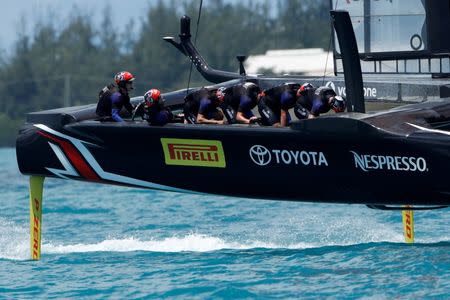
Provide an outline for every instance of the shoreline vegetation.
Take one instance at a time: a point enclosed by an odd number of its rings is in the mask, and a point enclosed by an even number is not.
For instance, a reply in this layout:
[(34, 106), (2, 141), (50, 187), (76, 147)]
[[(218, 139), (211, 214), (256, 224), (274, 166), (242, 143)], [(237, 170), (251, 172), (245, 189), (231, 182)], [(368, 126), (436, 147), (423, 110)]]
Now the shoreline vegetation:
[[(134, 95), (141, 95), (150, 88), (158, 88), (164, 92), (186, 88), (189, 75), (190, 61), (162, 39), (163, 36), (178, 36), (180, 17), (185, 14), (191, 17), (191, 31), (196, 33), (196, 23), (198, 12), (198, 0), (186, 0), (180, 5), (178, 1), (165, 1), (159, 0), (151, 3), (145, 17), (125, 24), (115, 24), (111, 17), (112, 7), (105, 7), (100, 27), (94, 19), (80, 8), (74, 9), (72, 16), (66, 20), (57, 20), (57, 12), (48, 10), (44, 18), (31, 24), (34, 31), (28, 34), (18, 30), (17, 39), (10, 55), (0, 52), (0, 125), (0, 146), (13, 146), (19, 127), (24, 121), (26, 113), (36, 111), (96, 102), (99, 89), (111, 82), (115, 73), (121, 70), (128, 70), (136, 76)], [(251, 55), (265, 53), (268, 49), (328, 48), (330, 36), (329, 0), (317, 0), (255, 1), (250, 0), (232, 4), (218, 0), (204, 3), (198, 33), (197, 46), (207, 61), (216, 69), (236, 71), (238, 65), (235, 58), (237, 54)], [(190, 86), (210, 85), (193, 69)], [(27, 28), (29, 20), (22, 20), (23, 24), (17, 28)]]
[(25, 120), (20, 118), (18, 119), (13, 120), (3, 113), (0, 113), (0, 147), (14, 147), (16, 142), (16, 138), (20, 127), (24, 122)]
[[(179, 18), (185, 14), (191, 16), (191, 31), (196, 33), (196, 22), (198, 11), (198, 0), (185, 0), (181, 6), (172, 1), (160, 0), (148, 7), (145, 18), (126, 24), (115, 25), (111, 17), (111, 7), (104, 7), (102, 24), (95, 27), (93, 18), (80, 8), (75, 9), (71, 18), (62, 21), (52, 17), (58, 14), (50, 9), (45, 18), (32, 24), (33, 32), (28, 34), (19, 31), (12, 53), (7, 57), (0, 51), (0, 128), (0, 147), (14, 147), (18, 130), (25, 120), (25, 115), (30, 112), (63, 107), (95, 103), (100, 89), (111, 81), (114, 74), (121, 70), (130, 70), (136, 77), (134, 95), (141, 95), (150, 88), (158, 88), (164, 92), (186, 88), (189, 76), (190, 62), (173, 47), (162, 40), (162, 36), (179, 35)], [(329, 0), (290, 0), (274, 2), (270, 0), (256, 2), (251, 0), (233, 4), (218, 0), (209, 2), (204, 5), (198, 33), (197, 46), (207, 61), (216, 69), (236, 71), (237, 63), (235, 58), (237, 54), (253, 55), (264, 53), (270, 49), (328, 48), (330, 39)], [(193, 69), (190, 87), (210, 85)], [(376, 104), (367, 103), (368, 110), (386, 108), (398, 105), (394, 103)], [(267, 75), (271, 70), (264, 70)], [(119, 28), (116, 32), (111, 28)]]
[[(61, 21), (51, 17), (56, 14), (49, 9), (47, 18), (32, 25), (33, 32), (29, 34), (19, 32), (12, 53), (7, 57), (0, 51), (0, 128), (0, 147), (13, 147), (20, 127), (24, 122), (27, 113), (55, 108), (95, 103), (100, 89), (112, 81), (114, 74), (121, 70), (129, 70), (136, 76), (134, 96), (141, 95), (151, 88), (158, 88), (164, 92), (186, 88), (189, 75), (190, 61), (162, 39), (165, 35), (178, 36), (180, 17), (185, 14), (191, 17), (191, 32), (196, 32), (196, 22), (198, 11), (198, 0), (185, 0), (181, 6), (172, 1), (161, 1), (150, 5), (145, 18), (141, 19), (139, 26), (133, 21), (116, 31), (110, 29), (117, 27), (111, 18), (111, 8), (105, 6), (101, 26), (94, 26), (93, 17), (77, 8), (70, 19)], [(328, 48), (330, 39), (329, 0), (292, 0), (280, 1), (276, 4), (269, 0), (257, 2), (250, 0), (232, 4), (219, 0), (204, 4), (198, 33), (197, 46), (207, 61), (216, 69), (235, 71), (238, 66), (235, 56), (239, 54), (252, 55), (265, 53), (268, 49)], [(190, 87), (209, 85), (194, 68), (192, 74)], [(399, 105), (394, 103), (366, 104), (369, 111)], [(270, 75), (270, 70), (264, 70), (265, 74)]]

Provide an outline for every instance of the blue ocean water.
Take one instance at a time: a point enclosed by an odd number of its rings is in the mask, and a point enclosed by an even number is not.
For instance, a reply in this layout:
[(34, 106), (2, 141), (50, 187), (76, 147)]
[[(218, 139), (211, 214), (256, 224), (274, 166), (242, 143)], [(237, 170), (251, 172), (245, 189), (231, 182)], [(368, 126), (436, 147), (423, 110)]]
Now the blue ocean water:
[(401, 213), (371, 210), (361, 205), (334, 205), (282, 202), (160, 192), (46, 178), (43, 207), (43, 237), (41, 261), (29, 261), (29, 231), (28, 178), (18, 172), (14, 149), (0, 149), (0, 298), (173, 298), (178, 299), (329, 298), (399, 299), (421, 298), (450, 299), (450, 210), (416, 212), (416, 245), (403, 244)]

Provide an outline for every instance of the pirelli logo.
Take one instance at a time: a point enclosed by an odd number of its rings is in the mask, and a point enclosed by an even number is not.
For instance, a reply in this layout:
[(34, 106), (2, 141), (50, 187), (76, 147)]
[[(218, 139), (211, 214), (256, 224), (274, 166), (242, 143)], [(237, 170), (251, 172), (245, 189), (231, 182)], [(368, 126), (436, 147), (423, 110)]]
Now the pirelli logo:
[(213, 140), (202, 140), (180, 139), (161, 138), (161, 143), (163, 148), (165, 159), (165, 163), (169, 165), (196, 166), (225, 168), (226, 164), (225, 157), (221, 141)]

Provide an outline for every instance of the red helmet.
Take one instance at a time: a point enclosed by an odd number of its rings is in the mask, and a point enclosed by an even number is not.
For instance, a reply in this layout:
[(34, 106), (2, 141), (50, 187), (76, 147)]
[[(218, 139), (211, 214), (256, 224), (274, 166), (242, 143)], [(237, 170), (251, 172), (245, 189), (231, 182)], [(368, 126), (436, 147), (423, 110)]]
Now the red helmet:
[(150, 107), (154, 105), (158, 104), (161, 99), (161, 92), (157, 89), (151, 89), (145, 93), (144, 96), (144, 100), (147, 106)]
[(114, 79), (116, 83), (119, 87), (125, 87), (127, 82), (128, 83), (131, 82), (135, 80), (135, 78), (131, 73), (126, 71), (122, 71), (122, 72), (117, 73), (114, 78)]
[(225, 95), (225, 89), (227, 88), (223, 87), (220, 87), (216, 92), (216, 96), (221, 103), (224, 99)]
[(297, 91), (297, 97), (298, 97), (306, 95), (306, 92), (311, 89), (314, 89), (314, 86), (311, 84), (307, 82), (303, 84), (302, 84), (298, 90)]

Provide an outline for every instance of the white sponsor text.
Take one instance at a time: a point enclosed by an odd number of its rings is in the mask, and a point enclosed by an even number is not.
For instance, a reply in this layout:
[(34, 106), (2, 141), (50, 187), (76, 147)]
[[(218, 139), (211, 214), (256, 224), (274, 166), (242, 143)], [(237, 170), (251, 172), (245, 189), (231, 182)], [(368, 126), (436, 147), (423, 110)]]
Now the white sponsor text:
[(355, 167), (361, 169), (366, 172), (370, 170), (393, 170), (397, 171), (422, 172), (428, 171), (427, 164), (426, 160), (422, 157), (395, 156), (379, 155), (359, 154), (353, 151), (350, 151), (354, 157)]

